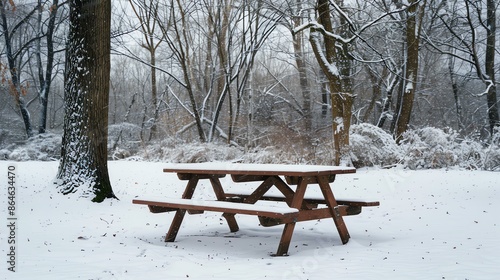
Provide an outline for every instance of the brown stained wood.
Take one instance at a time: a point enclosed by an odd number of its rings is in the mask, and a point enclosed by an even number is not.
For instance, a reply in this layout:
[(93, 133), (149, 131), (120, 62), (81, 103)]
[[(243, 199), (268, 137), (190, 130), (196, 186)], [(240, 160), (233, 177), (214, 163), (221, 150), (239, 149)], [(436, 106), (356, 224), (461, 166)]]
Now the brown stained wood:
[(178, 209), (180, 210), (177, 210), (170, 227), (168, 232), (167, 233), (165, 238), (165, 242), (174, 242), (175, 240), (181, 225), (186, 212), (186, 210)]
[(288, 250), (291, 240), (295, 226), (295, 222), (293, 222), (285, 224), (278, 248), (277, 253), (272, 256), (287, 256), (288, 254)]
[[(319, 208), (321, 209), (303, 210), (300, 211), (297, 218), (297, 222), (316, 220), (324, 219), (328, 218), (332, 218), (332, 216), (329, 208)], [(342, 216), (346, 216), (357, 215), (361, 213), (363, 207), (357, 206), (338, 205), (336, 211)], [(269, 227), (284, 224), (285, 222), (278, 218), (265, 217), (259, 216), (260, 224), (264, 227)]]
[[(286, 179), (287, 184), (292, 185), (297, 185), (299, 181), (299, 178), (303, 177), (301, 176), (285, 176), (285, 181)], [(336, 174), (332, 174), (328, 176), (328, 182), (330, 183), (334, 182)], [(309, 177), (309, 182), (310, 184), (317, 183), (316, 177)]]
[(250, 175), (231, 175), (232, 180), (235, 182), (249, 182), (262, 181), (266, 180), (269, 176)]
[(161, 206), (148, 205), (149, 209), (151, 213), (158, 213), (171, 212), (176, 211), (178, 210), (174, 208), (160, 207)]
[(291, 207), (292, 201), (293, 198), (295, 193), (281, 178), (276, 176), (277, 177), (273, 177), (274, 179), (274, 184), (278, 189), (285, 197), (285, 200), (287, 204)]
[[(171, 242), (175, 241), (175, 239), (181, 226), (183, 220), (186, 212), (186, 210), (178, 209), (172, 221), (171, 225), (167, 234), (166, 233), (165, 242)], [(191, 199), (193, 195), (199, 180), (198, 177), (193, 177), (189, 179), (189, 180), (185, 190), (182, 196), (183, 199)], [(174, 207), (170, 207), (167, 205), (154, 205), (167, 208), (176, 208)], [(148, 204), (149, 208), (152, 204)], [(199, 209), (202, 210), (204, 209)]]
[(191, 200), (185, 199), (186, 200), (166, 201), (158, 201), (134, 199), (132, 203), (137, 204), (151, 205), (168, 208), (173, 208), (181, 210), (198, 210), (218, 212), (236, 214), (240, 214), (271, 217), (280, 218), (287, 222), (294, 221), (298, 215), (298, 210), (293, 208), (278, 208), (274, 211), (269, 209), (269, 207), (264, 207), (257, 205), (250, 205), (238, 203), (233, 203), (225, 201), (211, 201), (205, 204), (201, 203), (197, 204), (190, 203)]
[(274, 183), (274, 179), (272, 177), (268, 177), (252, 194), (246, 197), (243, 201), (244, 203), (248, 203), (253, 204), (260, 200), (263, 195), (272, 187)]
[[(341, 205), (345, 205), (358, 207), (365, 207), (380, 206), (380, 202), (378, 201), (345, 200), (337, 200), (337, 204)], [(250, 194), (225, 193), (227, 200), (239, 201), (243, 201)], [(307, 204), (312, 205), (316, 205), (315, 207), (311, 207), (310, 209), (318, 208), (317, 207), (318, 204), (326, 204), (325, 199), (315, 198), (311, 198), (305, 197), (304, 200)], [(265, 195), (260, 198), (260, 200), (270, 201), (285, 202), (285, 197), (276, 195)]]
[(284, 224), (283, 220), (278, 218), (273, 218), (261, 216), (258, 216), (259, 221), (261, 226), (266, 227), (270, 227)]
[(327, 179), (323, 176), (318, 176), (318, 180), (320, 187), (329, 209), (340, 236), (343, 244), (345, 244), (350, 240), (350, 236), (344, 221), (337, 208), (338, 205), (336, 201)]
[[(289, 222), (285, 224), (276, 255), (277, 256), (282, 256), (287, 255), (289, 247), (295, 226), (295, 221), (293, 222)], [(290, 207), (300, 209), (302, 205), (304, 197), (308, 182), (308, 180), (302, 177), (299, 180), (295, 193), (293, 196), (292, 201)]]
[[(199, 178), (197, 177), (191, 177), (193, 178), (189, 179), (188, 183), (184, 192), (182, 196), (182, 198), (188, 199), (192, 198), (193, 195), (197, 185)], [(193, 214), (198, 214), (203, 213), (199, 211), (189, 210), (188, 209), (188, 213), (192, 215)]]
[[(210, 169), (211, 165), (181, 164), (174, 168), (165, 168), (163, 172), (176, 172), (180, 180), (189, 180), (182, 197), (187, 200), (172, 199), (165, 201), (150, 201), (135, 199), (132, 203), (148, 205), (152, 213), (176, 211), (175, 215), (164, 241), (174, 241), (186, 212), (193, 213), (202, 213), (206, 211), (222, 212), (232, 232), (238, 231), (239, 227), (235, 218), (235, 214), (257, 215), (262, 226), (266, 227), (285, 224), (283, 230), (278, 248), (275, 256), (287, 256), (296, 222), (333, 218), (338, 232), (343, 243), (347, 243), (350, 237), (346, 226), (342, 217), (361, 213), (362, 207), (379, 205), (378, 201), (369, 202), (365, 201), (345, 200), (336, 201), (329, 183), (333, 182), (337, 174), (355, 173), (356, 169), (319, 166), (298, 167), (290, 165), (290, 171), (286, 165), (273, 165), (265, 166), (261, 165), (229, 164), (220, 169)], [(219, 179), (229, 174), (234, 182), (263, 182), (250, 194), (243, 194), (225, 193)], [(200, 179), (209, 179), (213, 188), (217, 201), (206, 202), (190, 200)], [(318, 184), (320, 188), (324, 198), (304, 198), (308, 184)], [(254, 204), (262, 200), (278, 201), (287, 203), (290, 208), (281, 208), (275, 209)], [(274, 186), (283, 194), (278, 196), (266, 195), (269, 189)], [(294, 190), (289, 186), (293, 184), (298, 186)], [(318, 205), (325, 205), (328, 207), (318, 209)], [(280, 176), (285, 176), (285, 181)]]
[[(217, 200), (221, 201), (225, 201), (226, 197), (223, 188), (219, 179), (219, 175), (209, 175), (209, 178), (213, 189), (216, 196)], [(235, 213), (223, 213), (223, 216), (226, 220), (231, 232), (235, 232), (239, 230), (239, 227), (235, 217)], [(222, 176), (223, 177), (226, 175)]]
[(181, 180), (189, 180), (193, 178), (202, 179), (208, 179), (216, 177), (217, 178), (222, 178), (226, 176), (225, 174), (202, 174), (184, 173), (177, 173), (177, 177)]
[(340, 205), (345, 205), (357, 207), (366, 207), (379, 206), (381, 202), (377, 201), (368, 202), (366, 201), (355, 201), (341, 200), (337, 200), (337, 203)]
[(239, 231), (239, 227), (235, 219), (235, 214), (227, 213), (223, 213), (222, 215), (226, 220), (230, 229), (230, 232), (235, 232)]

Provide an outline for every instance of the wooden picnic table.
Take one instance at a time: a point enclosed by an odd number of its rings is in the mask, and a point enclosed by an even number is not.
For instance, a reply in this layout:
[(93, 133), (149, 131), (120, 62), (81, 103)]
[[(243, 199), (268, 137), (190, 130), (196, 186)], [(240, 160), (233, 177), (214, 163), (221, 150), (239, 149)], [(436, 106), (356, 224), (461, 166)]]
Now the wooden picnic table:
[[(284, 227), (276, 256), (287, 255), (296, 222), (329, 218), (333, 219), (343, 244), (347, 243), (350, 237), (343, 216), (360, 214), (362, 207), (380, 205), (377, 201), (372, 202), (336, 199), (330, 185), (337, 175), (355, 173), (356, 169), (348, 167), (309, 165), (216, 163), (175, 164), (167, 165), (162, 171), (176, 173), (179, 179), (188, 181), (185, 189), (182, 198), (157, 198), (153, 199), (141, 198), (134, 199), (132, 203), (148, 205), (151, 212), (159, 213), (172, 211), (176, 212), (165, 238), (165, 242), (174, 242), (186, 212), (193, 214), (199, 214), (208, 211), (222, 212), (229, 226), (231, 232), (239, 231), (239, 227), (235, 218), (235, 214), (244, 214), (258, 216), (262, 226), (272, 226), (284, 224)], [(236, 183), (247, 182), (261, 182), (255, 189), (235, 192), (226, 192), (221, 183), (220, 178), (231, 175), (232, 182)], [(200, 180), (209, 180), (217, 200), (198, 200), (192, 199), (195, 190)], [(305, 197), (307, 187), (314, 184), (319, 185), (322, 196), (318, 197)], [(255, 204), (263, 200), (284, 202), (282, 207)], [(270, 189), (278, 190), (279, 195), (268, 195)]]

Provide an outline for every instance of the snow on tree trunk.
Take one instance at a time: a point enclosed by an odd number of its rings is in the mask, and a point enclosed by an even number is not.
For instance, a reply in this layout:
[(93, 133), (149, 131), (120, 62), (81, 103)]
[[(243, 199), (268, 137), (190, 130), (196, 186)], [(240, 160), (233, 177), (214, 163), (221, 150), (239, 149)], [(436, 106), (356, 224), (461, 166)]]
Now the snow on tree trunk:
[(81, 196), (91, 198), (96, 202), (100, 202), (107, 198), (115, 197), (112, 190), (109, 178), (107, 165), (108, 109), (110, 66), (110, 28), (111, 6), (110, 0), (70, 0), (70, 26), (67, 50), (65, 80), (65, 111), (64, 130), (60, 163), (58, 175), (59, 191), (64, 194), (77, 193)]
[[(321, 32), (313, 26), (310, 31), (310, 43), (316, 58), (323, 72), (328, 79), (331, 99), (332, 117), (333, 142), (335, 155), (333, 161), (334, 165), (350, 165), (349, 140), (349, 130), (351, 122), (352, 108), (353, 101), (350, 84), (343, 75), (351, 71), (348, 68), (350, 64), (346, 59), (348, 59), (346, 53), (347, 49), (343, 47), (339, 52), (337, 49), (337, 43), (336, 39), (330, 36), (323, 36), (321, 41)], [(317, 5), (317, 13), (319, 17), (319, 21), (326, 32), (333, 34), (333, 25), (329, 6), (330, 2), (326, 0), (318, 0)]]
[(400, 93), (396, 111), (396, 117), (394, 120), (395, 132), (395, 138), (398, 144), (402, 140), (403, 134), (408, 128), (412, 112), (418, 74), (419, 60), (419, 49), (421, 25), (423, 19), (425, 3), (427, 1), (420, 2), (416, 0), (410, 0), (409, 3), (410, 4), (407, 10), (406, 27), (406, 61), (405, 86)]

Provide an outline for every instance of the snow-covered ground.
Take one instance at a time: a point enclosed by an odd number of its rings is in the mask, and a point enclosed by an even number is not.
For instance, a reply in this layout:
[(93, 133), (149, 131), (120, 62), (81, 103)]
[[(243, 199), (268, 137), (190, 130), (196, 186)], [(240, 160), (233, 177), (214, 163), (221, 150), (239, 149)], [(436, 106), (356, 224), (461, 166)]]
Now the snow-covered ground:
[[(131, 204), (135, 196), (160, 195), (179, 197), (185, 185), (175, 175), (162, 173), (162, 163), (119, 161), (110, 162), (109, 168), (114, 190), (120, 200), (110, 200), (100, 204), (95, 204), (85, 199), (58, 194), (52, 182), (57, 172), (58, 162), (0, 162), (2, 194), (0, 203), (2, 226), (0, 243), (1, 253), (0, 278), (11, 279), (281, 279), (495, 279), (500, 275), (500, 172), (449, 170), (360, 169), (356, 174), (339, 176), (333, 187), (337, 197), (357, 197), (381, 201), (380, 207), (365, 208), (360, 215), (345, 218), (351, 237), (349, 244), (342, 245), (331, 219), (297, 224), (287, 258), (269, 256), (277, 249), (282, 227), (262, 228), (254, 216), (239, 216), (240, 231), (232, 234), (218, 212), (186, 216), (175, 243), (164, 243), (163, 239), (174, 213), (151, 214), (145, 206)], [(16, 273), (8, 272), (7, 208), (7, 166), (15, 163), (17, 172), (17, 232)], [(209, 185), (203, 184), (194, 195), (209, 194)]]

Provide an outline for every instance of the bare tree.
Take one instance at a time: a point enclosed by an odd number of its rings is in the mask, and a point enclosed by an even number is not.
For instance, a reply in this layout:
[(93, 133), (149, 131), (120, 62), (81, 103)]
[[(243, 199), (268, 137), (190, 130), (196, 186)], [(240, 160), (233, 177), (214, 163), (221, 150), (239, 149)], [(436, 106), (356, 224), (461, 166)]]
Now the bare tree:
[[(351, 121), (353, 98), (349, 82), (342, 75), (349, 71), (346, 61), (350, 59), (345, 47), (338, 48), (337, 46), (343, 44), (335, 34), (329, 0), (317, 0), (317, 13), (321, 26), (312, 26), (310, 30), (310, 42), (318, 62), (329, 82), (329, 88), (331, 96), (333, 140), (335, 153), (333, 162), (337, 165), (344, 164), (350, 164), (349, 155), (349, 130)], [(346, 14), (340, 14), (341, 18)]]
[(151, 98), (151, 105), (153, 109), (152, 125), (150, 131), (149, 140), (157, 138), (158, 130), (159, 104), (158, 95), (156, 54), (159, 47), (163, 40), (163, 35), (157, 35), (161, 34), (158, 29), (159, 20), (158, 13), (159, 5), (158, 1), (138, 0), (129, 0), (129, 1), (134, 13), (139, 21), (140, 25), (139, 29), (140, 29), (143, 36), (144, 42), (139, 45), (149, 53), (149, 59), (148, 64), (150, 68)]
[(413, 107), (413, 103), (417, 84), (419, 64), (419, 56), (420, 38), (422, 23), (424, 15), (426, 0), (409, 0), (406, 14), (405, 35), (406, 57), (404, 78), (404, 86), (399, 92), (396, 108), (396, 115), (393, 120), (395, 128), (394, 136), (398, 144), (402, 139), (403, 134), (408, 128)]
[[(431, 37), (426, 38), (430, 46), (464, 65), (468, 68), (472, 69), (472, 73), (485, 85), (485, 91), (474, 95), (479, 97), (486, 96), (486, 101), (488, 121), (488, 126), (490, 135), (496, 126), (500, 125), (495, 73), (496, 35), (496, 11), (498, 7), (498, 1), (493, 0), (479, 1), (464, 0), (463, 2), (455, 3), (450, 2), (446, 7), (447, 13), (443, 13), (439, 18), (443, 27), (449, 36)], [(461, 114), (462, 107), (457, 99), (456, 104), (457, 114)], [(453, 79), (453, 75), (458, 69), (449, 69)], [(455, 95), (459, 89), (454, 88)], [(454, 63), (449, 66), (453, 67)], [(452, 83), (456, 86), (456, 82)]]
[[(53, 72), (55, 56), (54, 35), (57, 27), (60, 23), (56, 21), (59, 9), (59, 0), (53, 0), (51, 4), (48, 5), (48, 9), (49, 15), (46, 24), (42, 21), (43, 19), (44, 6), (42, 0), (38, 0), (38, 19), (37, 21), (39, 34), (44, 37), (37, 39), (37, 48), (36, 57), (38, 69), (39, 91), (38, 95), (40, 106), (38, 132), (41, 133), (45, 133), (47, 125), (48, 100), (54, 73)], [(46, 42), (46, 49), (45, 70), (42, 56), (42, 38), (44, 38)]]
[[(32, 17), (38, 9), (38, 6), (25, 7), (26, 13), (15, 12), (18, 8), (14, 2), (1, 0), (0, 3), (0, 27), (3, 34), (5, 46), (5, 51), (7, 58), (7, 65), (0, 64), (0, 73), (2, 73), (2, 80), (7, 80), (10, 92), (13, 96), (18, 107), (21, 116), (23, 120), (27, 137), (29, 138), (33, 136), (32, 122), (25, 98), (27, 91), (27, 86), (22, 84), (21, 79), (22, 61), (23, 57), (26, 53), (28, 48), (36, 38), (26, 38), (19, 40), (21, 37), (22, 29), (26, 23), (32, 19)], [(16, 14), (21, 16), (14, 22), (8, 20), (8, 18), (13, 20)], [(8, 72), (10, 77), (7, 76), (5, 72)], [(20, 41), (20, 44), (15, 44)]]

